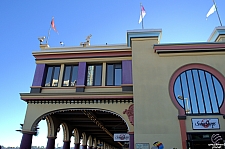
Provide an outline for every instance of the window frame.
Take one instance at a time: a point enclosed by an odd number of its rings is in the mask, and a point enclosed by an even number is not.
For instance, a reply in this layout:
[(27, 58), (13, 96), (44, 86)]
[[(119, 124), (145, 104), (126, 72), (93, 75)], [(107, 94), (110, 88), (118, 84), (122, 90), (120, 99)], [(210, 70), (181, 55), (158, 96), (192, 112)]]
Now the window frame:
[[(76, 79), (74, 85), (75, 86), (71, 86), (72, 82), (72, 80), (71, 80), (74, 74), (73, 73), (74, 67), (77, 67), (77, 74), (76, 74), (78, 78), (78, 70), (79, 66), (76, 64), (68, 64), (70, 65), (65, 65), (64, 68), (63, 72), (62, 81), (61, 87), (75, 87), (76, 86), (77, 78)], [(66, 68), (69, 67), (70, 67), (69, 78), (69, 85), (68, 86), (64, 86), (64, 80), (65, 82), (64, 78), (65, 80)]]
[(212, 74), (220, 83), (222, 87), (223, 95), (225, 96), (225, 78), (219, 71), (212, 67), (208, 65), (197, 63), (190, 63), (192, 64), (187, 64), (183, 66), (182, 66), (176, 70), (175, 71), (172, 75), (169, 82), (169, 94), (173, 104), (178, 110), (179, 118), (180, 116), (193, 115), (212, 115), (225, 114), (225, 98), (224, 96), (222, 100), (223, 100), (221, 106), (219, 108), (219, 113), (215, 113), (211, 114), (212, 113), (194, 114), (187, 114), (185, 113), (185, 109), (182, 107), (180, 105), (177, 101), (177, 97), (175, 97), (176, 95), (174, 93), (174, 84), (178, 76), (185, 71), (192, 69), (199, 69), (204, 70)]
[[(45, 78), (44, 85), (42, 86), (47, 87), (58, 87), (59, 85), (59, 81), (60, 75), (61, 65), (48, 65), (46, 69)], [(58, 81), (57, 86), (54, 86), (52, 85), (55, 73), (55, 69), (57, 67), (59, 67), (58, 77), (57, 75)], [(50, 86), (46, 86), (46, 82), (48, 77), (49, 68), (52, 68), (50, 79)]]
[[(102, 82), (103, 84), (102, 79), (103, 75), (102, 77), (103, 67), (103, 63), (96, 63), (92, 64), (87, 64), (86, 70), (85, 85), (88, 86), (102, 86)], [(93, 79), (93, 83), (92, 84), (94, 85), (88, 85), (88, 67), (90, 66), (94, 66)], [(95, 79), (96, 73), (96, 66), (101, 66), (100, 79), (100, 85), (95, 85), (96, 81), (96, 77)]]
[[(119, 62), (115, 63), (106, 63), (106, 68), (105, 81), (105, 85), (108, 86), (121, 86), (122, 82), (122, 62), (118, 63)], [(108, 82), (107, 78), (108, 80), (108, 65), (113, 65), (113, 76), (112, 81), (113, 79), (113, 84), (111, 85), (106, 84), (108, 83)], [(114, 85), (117, 83), (115, 82), (116, 78), (115, 80), (116, 69), (120, 69), (121, 71), (121, 81), (120, 85)], [(120, 68), (116, 68), (115, 64), (116, 65), (120, 65)]]

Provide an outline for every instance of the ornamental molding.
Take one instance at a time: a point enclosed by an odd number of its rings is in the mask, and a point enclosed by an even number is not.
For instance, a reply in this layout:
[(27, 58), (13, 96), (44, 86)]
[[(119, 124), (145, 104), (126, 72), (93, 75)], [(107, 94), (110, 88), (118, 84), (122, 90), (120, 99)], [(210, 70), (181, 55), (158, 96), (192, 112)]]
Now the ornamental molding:
[(132, 125), (134, 125), (134, 104), (130, 105), (128, 109), (124, 109), (126, 110), (123, 112), (123, 114), (127, 114), (129, 120)]

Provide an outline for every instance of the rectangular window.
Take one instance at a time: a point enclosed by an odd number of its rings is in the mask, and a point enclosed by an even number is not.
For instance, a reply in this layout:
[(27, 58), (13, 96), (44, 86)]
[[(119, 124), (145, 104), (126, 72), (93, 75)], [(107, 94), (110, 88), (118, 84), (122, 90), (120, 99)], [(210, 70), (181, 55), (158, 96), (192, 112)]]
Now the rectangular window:
[(68, 65), (66, 66), (65, 66), (63, 78), (62, 86), (75, 86), (77, 78), (78, 70), (78, 66), (76, 65)]
[(117, 63), (119, 64), (107, 64), (106, 67), (107, 65), (106, 72), (106, 85), (109, 86), (120, 86), (122, 81), (122, 67), (121, 63)]
[(102, 78), (102, 64), (98, 64), (96, 65), (88, 65), (87, 68), (87, 76), (86, 85), (89, 86), (101, 86), (102, 80), (101, 82)]
[(58, 82), (60, 70), (60, 66), (48, 66), (47, 70), (47, 74), (45, 82), (45, 86), (48, 87), (56, 87), (58, 86)]

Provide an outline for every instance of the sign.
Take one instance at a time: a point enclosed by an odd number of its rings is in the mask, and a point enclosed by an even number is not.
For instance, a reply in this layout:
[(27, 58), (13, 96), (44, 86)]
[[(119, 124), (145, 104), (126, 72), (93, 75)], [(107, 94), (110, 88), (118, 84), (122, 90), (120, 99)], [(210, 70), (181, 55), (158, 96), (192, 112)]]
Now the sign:
[(213, 118), (209, 119), (205, 118), (203, 119), (192, 119), (192, 124), (193, 130), (198, 129), (196, 130), (201, 130), (216, 129), (220, 129), (219, 121), (218, 118)]
[(119, 134), (114, 134), (114, 141), (129, 141), (129, 134), (125, 133), (117, 133)]
[(150, 149), (150, 147), (149, 143), (136, 143), (136, 149)]

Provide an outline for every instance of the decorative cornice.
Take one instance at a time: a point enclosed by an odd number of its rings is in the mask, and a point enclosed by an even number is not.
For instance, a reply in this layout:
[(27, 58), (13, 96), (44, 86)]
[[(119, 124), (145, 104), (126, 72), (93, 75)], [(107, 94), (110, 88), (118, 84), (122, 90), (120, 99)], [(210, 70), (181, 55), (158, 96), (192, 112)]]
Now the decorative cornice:
[(21, 99), (37, 99), (41, 100), (50, 99), (85, 99), (118, 99), (116, 98), (122, 99), (126, 99), (133, 98), (133, 92), (98, 92), (77, 92), (73, 93), (20, 93)]
[(57, 104), (55, 103), (62, 104), (91, 104), (89, 103), (95, 104), (93, 103), (100, 104), (104, 104), (109, 103), (107, 104), (120, 103), (133, 103), (133, 93), (131, 92), (125, 92), (127, 93), (119, 92), (113, 92), (115, 93), (109, 92), (96, 93), (94, 92), (78, 92), (74, 93), (21, 93), (21, 99), (27, 102), (27, 103), (31, 103), (38, 104), (38, 103), (43, 104), (53, 104), (51, 103)]
[(218, 52), (225, 51), (225, 43), (220, 42), (216, 43), (204, 42), (206, 43), (194, 43), (176, 44), (158, 44), (154, 45), (154, 49), (156, 53), (173, 53), (190, 52)]
[(108, 50), (92, 51), (94, 50), (86, 51), (66, 51), (48, 52), (39, 52), (35, 53), (34, 51), (33, 55), (36, 59), (37, 60), (57, 59), (62, 59), (79, 58), (90, 58), (107, 57), (114, 57), (127, 56), (131, 56), (131, 49), (123, 50), (118, 50), (114, 49), (116, 50)]

